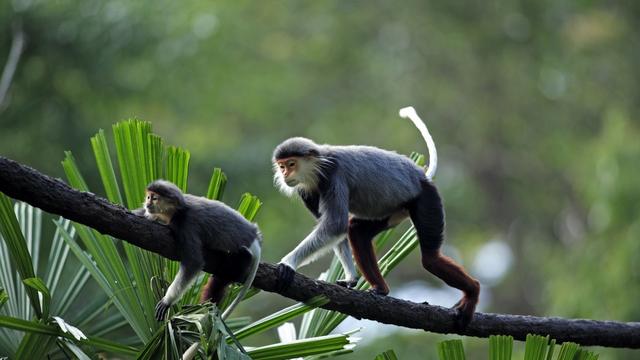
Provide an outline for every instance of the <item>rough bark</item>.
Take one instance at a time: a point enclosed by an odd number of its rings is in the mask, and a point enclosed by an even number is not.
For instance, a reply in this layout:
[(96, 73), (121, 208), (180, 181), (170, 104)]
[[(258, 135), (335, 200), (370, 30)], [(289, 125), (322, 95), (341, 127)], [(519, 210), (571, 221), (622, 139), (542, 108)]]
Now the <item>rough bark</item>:
[[(291, 286), (284, 290), (277, 291), (276, 277), (276, 266), (262, 262), (253, 285), (268, 292), (277, 292), (281, 295), (299, 301), (304, 301), (318, 295), (325, 295), (330, 301), (322, 307), (359, 318), (363, 318), (394, 325), (440, 333), (456, 333), (469, 336), (484, 337), (494, 334), (512, 335), (516, 340), (524, 340), (528, 333), (548, 335), (560, 342), (572, 341), (584, 345), (595, 345), (613, 347), (640, 348), (640, 323), (554, 318), (484, 313), (476, 313), (473, 320), (465, 330), (459, 332), (454, 328), (453, 311), (442, 307), (416, 303), (344, 288), (336, 285), (312, 279), (297, 273)], [(23, 201), (53, 214), (57, 214), (171, 259), (178, 260), (177, 253), (170, 231), (166, 227), (137, 216), (125, 209), (91, 193), (81, 192), (71, 188), (62, 181), (42, 174), (33, 169), (6, 158), (0, 157), (0, 191), (15, 199)], [(204, 270), (213, 274), (220, 271), (212, 261), (207, 261)]]

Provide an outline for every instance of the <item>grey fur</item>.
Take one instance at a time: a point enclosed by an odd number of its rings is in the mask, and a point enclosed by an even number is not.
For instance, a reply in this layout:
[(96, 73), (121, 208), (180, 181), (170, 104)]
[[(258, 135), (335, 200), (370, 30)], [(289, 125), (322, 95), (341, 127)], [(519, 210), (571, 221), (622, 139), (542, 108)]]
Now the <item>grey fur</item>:
[[(247, 270), (245, 287), (251, 286), (260, 258), (260, 234), (256, 225), (248, 221), (239, 213), (222, 202), (188, 194), (183, 194), (179, 188), (170, 182), (163, 180), (156, 180), (149, 185), (147, 189), (157, 194), (174, 207), (175, 211), (168, 225), (172, 230), (178, 244), (181, 262), (179, 272), (167, 291), (166, 295), (158, 304), (156, 308), (156, 317), (161, 321), (169, 307), (179, 300), (202, 269), (204, 265), (203, 253), (207, 251), (221, 251), (230, 254), (245, 251), (251, 252), (253, 259), (251, 268)], [(145, 216), (151, 219), (157, 219), (153, 205), (145, 204)], [(138, 209), (133, 213), (140, 214)]]
[(333, 249), (335, 254), (338, 258), (343, 268), (345, 276), (347, 282), (351, 282), (357, 280), (357, 272), (352, 256), (350, 246), (347, 239), (344, 239), (337, 244)]
[[(307, 138), (298, 137), (287, 139), (274, 150), (274, 160), (278, 160), (280, 154), (307, 153), (315, 153), (314, 158), (321, 159), (313, 169), (316, 180), (317, 188), (308, 188), (306, 184), (298, 184), (293, 189), (303, 199), (311, 211), (319, 214), (318, 223), (312, 232), (291, 252), (284, 257), (280, 262), (294, 269), (312, 261), (343, 240), (347, 232), (349, 215), (364, 219), (383, 219), (402, 212), (405, 205), (419, 195), (422, 189), (421, 184), (426, 178), (424, 170), (407, 157), (398, 153), (369, 146), (345, 146), (319, 145)], [(289, 192), (282, 176), (276, 169), (275, 180), (277, 184), (285, 193)], [(348, 273), (353, 263), (350, 256), (340, 256), (347, 266), (344, 271)], [(314, 194), (319, 194), (316, 209), (311, 200)]]

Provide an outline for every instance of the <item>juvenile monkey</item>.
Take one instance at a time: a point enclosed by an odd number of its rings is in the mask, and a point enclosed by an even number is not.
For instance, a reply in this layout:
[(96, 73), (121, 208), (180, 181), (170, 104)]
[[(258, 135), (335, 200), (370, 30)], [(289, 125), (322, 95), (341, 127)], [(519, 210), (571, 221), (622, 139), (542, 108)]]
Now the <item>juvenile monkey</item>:
[(463, 268), (439, 251), (444, 237), (444, 212), (441, 199), (435, 186), (431, 181), (436, 169), (437, 157), (433, 141), (426, 127), (412, 107), (400, 110), (401, 117), (409, 117), (419, 129), (427, 144), (430, 156), (430, 163), (426, 172), (407, 157), (393, 152), (369, 146), (344, 146), (320, 145), (307, 138), (297, 137), (287, 139), (276, 147), (273, 154), (274, 181), (281, 191), (288, 195), (298, 194), (318, 222), (312, 232), (281, 260), (279, 266), (280, 282), (286, 286), (292, 280), (293, 270), (314, 260), (331, 249), (336, 253), (345, 271), (346, 279), (339, 281), (340, 285), (351, 287), (356, 285), (356, 273), (349, 246), (361, 273), (371, 285), (371, 292), (387, 296), (389, 289), (379, 270), (372, 243), (375, 235), (398, 224), (408, 216), (412, 221), (418, 235), (422, 257), (422, 266), (447, 284), (463, 291), (464, 296), (454, 307), (458, 314), (456, 319), (458, 326), (465, 327), (472, 318), (479, 297), (480, 283), (468, 275)]
[(239, 213), (221, 202), (187, 194), (183, 194), (179, 188), (170, 182), (163, 180), (157, 180), (148, 185), (143, 208), (134, 211), (137, 215), (142, 215), (151, 220), (160, 222), (169, 226), (180, 250), (180, 268), (164, 297), (156, 304), (155, 317), (159, 322), (164, 319), (169, 308), (179, 300), (195, 279), (205, 264), (205, 258), (214, 259), (217, 263), (215, 276), (211, 276), (201, 295), (202, 302), (209, 300), (216, 302), (222, 299), (226, 286), (237, 278), (245, 278), (244, 285), (238, 296), (221, 316), (225, 319), (245, 295), (253, 281), (259, 264), (261, 252), (261, 235), (256, 225), (248, 221)]

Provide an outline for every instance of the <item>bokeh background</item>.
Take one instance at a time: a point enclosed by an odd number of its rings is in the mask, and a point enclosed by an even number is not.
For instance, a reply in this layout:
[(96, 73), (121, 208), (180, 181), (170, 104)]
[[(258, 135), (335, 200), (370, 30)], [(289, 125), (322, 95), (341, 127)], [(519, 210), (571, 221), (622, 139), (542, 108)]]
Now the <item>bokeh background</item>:
[[(253, 192), (265, 202), (257, 219), (265, 237), (264, 260), (275, 263), (308, 233), (314, 222), (301, 203), (284, 197), (272, 187), (271, 150), (288, 136), (308, 136), (321, 143), (374, 145), (404, 153), (427, 150), (412, 123), (397, 117), (399, 107), (414, 105), (435, 138), (440, 160), (435, 180), (445, 200), (448, 224), (445, 252), (457, 259), (484, 284), (480, 311), (630, 321), (640, 321), (640, 124), (637, 118), (640, 105), (640, 3), (636, 1), (416, 1), (218, 1), (68, 1), (8, 0), (0, 3), (0, 65), (6, 62), (15, 32), (24, 32), (27, 41), (9, 90), (0, 107), (0, 154), (61, 178), (63, 151), (72, 149), (95, 193), (102, 193), (88, 138), (102, 128), (110, 138), (112, 123), (134, 117), (153, 122), (154, 131), (169, 143), (191, 150), (189, 191), (204, 194), (213, 167), (222, 167), (230, 180), (224, 200), (234, 206), (243, 192)], [(349, 319), (340, 330), (364, 327), (357, 352), (343, 359), (368, 359), (387, 349), (394, 349), (401, 359), (435, 358), (435, 342), (448, 337)], [(419, 266), (418, 254), (413, 254), (388, 277), (393, 296), (451, 306), (460, 294), (437, 281)], [(260, 294), (238, 312), (260, 317), (291, 302), (272, 294)], [(486, 340), (467, 338), (467, 355), (485, 359)], [(632, 359), (638, 352), (595, 348), (607, 358)], [(301, 271), (314, 277), (328, 265), (328, 257)]]

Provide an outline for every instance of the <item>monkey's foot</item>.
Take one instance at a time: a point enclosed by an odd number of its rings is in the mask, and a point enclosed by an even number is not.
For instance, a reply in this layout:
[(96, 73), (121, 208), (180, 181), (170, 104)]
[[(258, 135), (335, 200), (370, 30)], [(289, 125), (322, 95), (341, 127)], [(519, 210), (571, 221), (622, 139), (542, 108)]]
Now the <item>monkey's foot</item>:
[(278, 277), (276, 287), (276, 291), (279, 292), (286, 290), (290, 286), (293, 281), (295, 274), (295, 270), (289, 266), (283, 263), (278, 263), (277, 267)]
[(472, 319), (474, 314), (476, 305), (477, 303), (477, 299), (471, 299), (464, 297), (460, 300), (452, 307), (456, 312), (454, 320), (454, 328), (459, 331), (464, 330), (468, 325)]
[(388, 295), (389, 291), (388, 289), (382, 289), (373, 287), (367, 290), (369, 293), (381, 296), (385, 296)]
[(355, 279), (350, 280), (348, 279), (340, 279), (342, 280), (337, 280), (336, 283), (337, 285), (348, 288), (354, 288), (357, 284), (357, 280)]
[(164, 320), (169, 308), (172, 306), (162, 300), (157, 303), (157, 304), (155, 308), (155, 317), (157, 321), (162, 321)]

